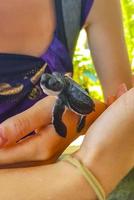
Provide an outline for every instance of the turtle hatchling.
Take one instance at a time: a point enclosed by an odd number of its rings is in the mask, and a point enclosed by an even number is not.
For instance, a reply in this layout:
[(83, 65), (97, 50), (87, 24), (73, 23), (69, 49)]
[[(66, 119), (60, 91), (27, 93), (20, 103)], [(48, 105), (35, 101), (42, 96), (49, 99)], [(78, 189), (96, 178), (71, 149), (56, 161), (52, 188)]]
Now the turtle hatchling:
[(65, 137), (66, 137), (67, 133), (67, 129), (65, 125), (62, 120), (62, 116), (64, 112), (66, 107), (76, 113), (80, 116), (80, 118), (77, 125), (77, 132), (79, 132), (83, 129), (85, 125), (86, 115), (90, 113), (95, 110), (95, 105), (93, 101), (89, 96), (87, 92), (78, 84), (70, 77), (65, 75), (58, 72), (53, 72), (52, 74), (46, 73), (43, 74), (41, 78), (40, 84), (42, 89), (45, 94), (50, 95), (56, 96), (57, 98), (56, 102), (53, 109), (53, 120), (52, 122), (54, 126), (56, 131), (60, 136)]

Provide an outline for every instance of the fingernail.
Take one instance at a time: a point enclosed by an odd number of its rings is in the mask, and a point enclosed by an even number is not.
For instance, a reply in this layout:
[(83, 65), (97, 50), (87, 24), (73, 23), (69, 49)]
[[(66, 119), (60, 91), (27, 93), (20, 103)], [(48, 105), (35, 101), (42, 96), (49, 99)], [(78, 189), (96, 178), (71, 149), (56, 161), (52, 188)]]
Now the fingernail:
[(118, 89), (125, 92), (127, 91), (127, 87), (125, 83), (122, 83), (119, 87)]
[(108, 97), (107, 100), (107, 105), (110, 106), (116, 99), (115, 95), (112, 95)]
[(127, 87), (125, 83), (122, 83), (118, 88), (117, 93), (116, 97), (117, 95), (117, 99), (118, 98), (126, 92), (127, 92)]
[(4, 131), (2, 127), (0, 127), (0, 148), (1, 148), (6, 144), (8, 140), (4, 137)]

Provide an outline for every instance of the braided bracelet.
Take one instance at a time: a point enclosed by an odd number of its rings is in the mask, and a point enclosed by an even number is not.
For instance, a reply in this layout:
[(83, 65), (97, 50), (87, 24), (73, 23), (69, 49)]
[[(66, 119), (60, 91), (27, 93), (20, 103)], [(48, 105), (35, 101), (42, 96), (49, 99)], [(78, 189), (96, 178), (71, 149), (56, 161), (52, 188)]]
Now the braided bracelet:
[(61, 160), (66, 161), (70, 163), (78, 169), (85, 178), (90, 185), (94, 191), (99, 200), (106, 200), (105, 193), (100, 183), (99, 182), (89, 169), (84, 166), (80, 161), (70, 155), (63, 155), (61, 158)]

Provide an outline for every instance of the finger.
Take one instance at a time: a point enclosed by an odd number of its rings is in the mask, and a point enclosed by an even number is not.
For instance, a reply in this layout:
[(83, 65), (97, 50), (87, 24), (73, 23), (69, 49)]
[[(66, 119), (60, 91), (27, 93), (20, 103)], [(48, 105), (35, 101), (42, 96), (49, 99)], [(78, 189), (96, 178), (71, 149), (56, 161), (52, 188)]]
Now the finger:
[(49, 127), (45, 127), (41, 129), (37, 135), (30, 137), (19, 143), (14, 146), (10, 147), (0, 150), (0, 167), (7, 165), (23, 163), (30, 163), (30, 164), (36, 161), (37, 162), (43, 161), (43, 164), (47, 164), (56, 161), (57, 159), (60, 155), (63, 152), (73, 139), (74, 138), (78, 137), (78, 135), (74, 137), (73, 136), (71, 141), (69, 136), (66, 139), (59, 136), (55, 131), (54, 127), (51, 125), (47, 126)]
[(127, 92), (127, 87), (125, 83), (121, 84), (118, 88), (116, 98), (118, 98), (126, 92)]
[(50, 124), (51, 120), (52, 110), (53, 105), (55, 101), (55, 98), (50, 96), (43, 99), (27, 110), (22, 113), (19, 114), (10, 118), (3, 122), (0, 126), (0, 147), (7, 146), (15, 143), (22, 138), (31, 132), (39, 127), (44, 126)]
[[(65, 149), (68, 143), (69, 145), (71, 141), (79, 135), (76, 136), (73, 129), (72, 130), (70, 134), (67, 134), (67, 138), (63, 138), (58, 135), (55, 131), (55, 130), (52, 124), (48, 126), (37, 129), (37, 134), (28, 138), (26, 138), (15, 145), (7, 148), (2, 149), (0, 152), (0, 163), (1, 165), (19, 163), (25, 162), (40, 161), (44, 161), (48, 162), (48, 159), (50, 163), (50, 161), (53, 157), (55, 154), (55, 157), (60, 154), (58, 153)], [(70, 126), (72, 126), (72, 122), (71, 125), (67, 119), (74, 118), (73, 122), (73, 126), (75, 126), (77, 122), (78, 116), (73, 113), (69, 111), (66, 111), (66, 113), (64, 116), (64, 123), (68, 122), (67, 123), (68, 126), (69, 124), (69, 129), (70, 131)]]
[[(55, 131), (54, 127), (51, 125), (42, 128), (38, 130), (38, 134), (22, 141), (14, 146), (6, 148), (0, 150), (0, 164), (7, 164), (34, 161), (45, 161), (46, 164), (56, 160), (59, 156), (73, 140), (74, 140), (81, 135), (76, 132), (76, 128), (78, 121), (79, 116), (67, 110), (63, 116), (63, 120), (67, 127), (68, 131), (67, 137), (65, 138), (60, 137)], [(84, 128), (81, 133), (82, 134), (86, 133), (86, 131), (92, 122), (106, 109), (106, 105), (105, 104), (98, 101), (96, 101), (95, 104), (96, 111), (87, 116), (86, 124)]]
[(120, 84), (117, 90), (117, 91), (116, 95), (110, 96), (107, 98), (107, 105), (109, 106), (118, 98), (126, 92), (127, 92), (127, 87), (125, 83), (121, 84)]
[(134, 74), (132, 74), (132, 84), (134, 87)]
[(57, 149), (58, 144), (60, 146), (61, 141), (64, 140), (64, 139), (57, 135), (52, 125), (49, 125), (49, 126), (40, 130), (39, 134), (33, 136), (28, 138), (21, 142), (13, 146), (6, 148), (0, 150), (0, 165), (11, 164), (23, 162), (41, 161), (48, 160), (48, 158), (51, 158), (50, 153), (52, 156), (52, 154), (51, 150), (56, 151), (52, 153), (54, 153), (58, 150)]
[(107, 98), (107, 105), (109, 106), (116, 100), (116, 96), (114, 95), (110, 96)]

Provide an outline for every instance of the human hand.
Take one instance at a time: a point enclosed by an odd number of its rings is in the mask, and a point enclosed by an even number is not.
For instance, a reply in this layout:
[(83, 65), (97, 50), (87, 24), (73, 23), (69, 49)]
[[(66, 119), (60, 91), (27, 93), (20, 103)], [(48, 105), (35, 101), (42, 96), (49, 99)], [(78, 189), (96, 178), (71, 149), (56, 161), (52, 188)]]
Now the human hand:
[[(78, 116), (74, 113), (68, 110), (67, 110), (63, 116), (63, 120), (67, 127), (68, 131), (67, 137), (65, 138), (60, 137), (55, 131), (54, 127), (51, 123), (52, 115), (52, 110), (55, 102), (55, 98), (50, 96), (43, 99), (34, 105), (34, 106), (22, 113), (12, 117), (3, 122), (0, 126), (1, 139), (6, 142), (2, 146), (2, 140), (0, 140), (1, 144), (0, 157), (0, 165), (6, 164), (19, 163), (25, 162), (40, 161), (44, 161), (44, 163), (50, 163), (56, 160), (59, 156), (66, 148), (72, 141), (82, 134), (84, 134), (88, 128), (97, 117), (105, 110), (106, 106), (102, 103), (98, 101), (95, 101), (96, 111), (88, 115), (86, 121), (86, 126), (79, 135), (76, 131), (76, 127), (78, 120)], [(33, 131), (37, 133), (27, 137), (21, 140), (19, 140)]]
[(84, 163), (94, 174), (102, 184), (107, 194), (111, 192), (124, 176), (133, 168), (134, 164), (134, 116), (134, 88), (131, 89), (119, 98), (109, 107), (102, 114), (92, 125), (88, 130), (81, 147), (79, 151), (77, 151), (74, 155)]
[(119, 86), (117, 89), (117, 91), (115, 95), (111, 96), (108, 97), (106, 101), (107, 102), (107, 106), (109, 106), (117, 99), (123, 94), (127, 91), (127, 87), (125, 83), (124, 83), (120, 85)]

